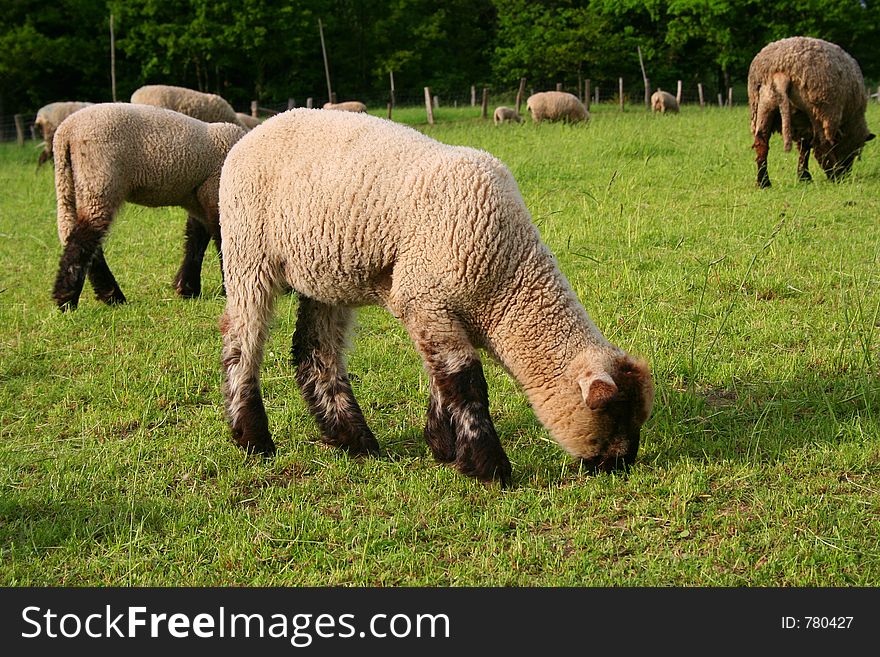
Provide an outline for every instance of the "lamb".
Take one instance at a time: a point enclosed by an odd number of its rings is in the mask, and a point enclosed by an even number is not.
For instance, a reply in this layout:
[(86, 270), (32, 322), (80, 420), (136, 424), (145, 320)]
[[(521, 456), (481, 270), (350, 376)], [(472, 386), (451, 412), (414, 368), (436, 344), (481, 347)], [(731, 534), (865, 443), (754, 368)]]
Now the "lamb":
[(679, 105), (676, 97), (669, 93), (659, 89), (652, 94), (650, 100), (653, 113), (654, 112), (667, 113), (665, 112), (675, 113), (679, 113)]
[(403, 323), (424, 361), (431, 382), (424, 437), (437, 461), (453, 463), (463, 474), (510, 485), (512, 469), (490, 418), (487, 386), (477, 349), (486, 349), (522, 385), (537, 415), (560, 445), (591, 468), (604, 471), (632, 464), (638, 450), (641, 426), (649, 416), (654, 395), (649, 366), (608, 341), (592, 322), (540, 237), (509, 170), (487, 152), (442, 144), (408, 127), (372, 116), (296, 108), (267, 120), (232, 147), (221, 173), (220, 208), (227, 301), (221, 320), (223, 389), (233, 440), (250, 453), (269, 455), (276, 453), (260, 391), (259, 373), (275, 297), (293, 288), (299, 296), (293, 351), (296, 381), (326, 443), (355, 454), (376, 454), (380, 448), (354, 396), (343, 356), (355, 306), (382, 305)]
[(493, 113), (493, 121), (495, 125), (499, 125), (501, 123), (511, 122), (522, 123), (522, 117), (513, 108), (502, 106), (498, 106)]
[(92, 104), (89, 102), (70, 101), (66, 102), (56, 102), (45, 105), (38, 110), (34, 124), (41, 132), (44, 142), (44, 148), (38, 159), (38, 168), (45, 162), (53, 157), (52, 141), (56, 130), (63, 120), (73, 113)]
[(357, 101), (343, 101), (345, 102), (336, 103), (328, 102), (323, 105), (323, 109), (328, 109), (352, 112), (357, 113), (367, 113), (367, 108), (364, 103)]
[(247, 129), (252, 129), (261, 123), (260, 119), (251, 115), (239, 112), (235, 112), (239, 123)]
[(237, 124), (249, 129), (239, 118), (232, 106), (221, 96), (177, 86), (165, 85), (147, 85), (139, 88), (131, 96), (131, 103), (150, 105), (170, 109), (187, 115), (207, 123), (224, 122)]
[(796, 142), (799, 154), (797, 169), (798, 179), (805, 182), (812, 179), (808, 169), (810, 149), (830, 180), (836, 181), (849, 172), (856, 157), (860, 156), (864, 144), (875, 137), (868, 129), (865, 118), (867, 100), (862, 73), (856, 61), (838, 45), (820, 39), (797, 36), (775, 41), (764, 47), (753, 59), (748, 73), (748, 92), (757, 168), (757, 186), (765, 188), (771, 185), (767, 170), (770, 134), (781, 131), (785, 152), (790, 151), (792, 142)]
[(178, 293), (186, 298), (200, 294), (200, 272), (205, 249), (212, 237), (219, 250), (218, 192), (220, 168), (231, 146), (247, 132), (242, 127), (228, 123), (209, 124), (168, 109), (122, 103), (104, 103), (85, 108), (72, 115), (62, 123), (54, 137), (58, 232), (63, 250), (54, 287), (54, 299), (61, 310), (76, 309), (87, 273), (98, 299), (108, 304), (124, 303), (125, 298), (105, 260), (101, 244), (120, 206), (126, 201), (146, 206), (180, 206), (188, 212), (184, 258), (174, 283)]
[(527, 100), (527, 108), (530, 112), (534, 122), (539, 123), (544, 120), (551, 121), (579, 122), (589, 120), (590, 116), (582, 102), (574, 95), (566, 92), (556, 91), (546, 91), (531, 95)]

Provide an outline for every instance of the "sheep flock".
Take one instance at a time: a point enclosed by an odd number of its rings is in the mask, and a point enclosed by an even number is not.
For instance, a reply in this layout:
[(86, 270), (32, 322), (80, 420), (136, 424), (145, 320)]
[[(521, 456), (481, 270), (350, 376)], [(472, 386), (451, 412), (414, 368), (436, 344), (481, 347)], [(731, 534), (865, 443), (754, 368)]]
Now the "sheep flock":
[[(385, 308), (402, 324), (421, 357), (428, 377), (428, 400), (423, 436), (434, 458), (480, 480), (511, 484), (514, 472), (489, 413), (489, 395), (482, 364), (484, 355), (499, 362), (524, 392), (538, 420), (563, 450), (593, 471), (628, 468), (637, 458), (642, 427), (652, 412), (654, 388), (649, 364), (609, 341), (595, 325), (539, 234), (511, 173), (500, 160), (481, 150), (442, 144), (412, 128), (368, 114), (363, 102), (326, 103), (321, 109), (291, 109), (264, 120), (236, 111), (223, 97), (169, 85), (149, 85), (134, 91), (128, 103), (58, 102), (40, 109), (36, 123), (46, 142), (38, 163), (53, 158), (61, 252), (52, 296), (60, 310), (75, 310), (87, 278), (99, 300), (114, 306), (127, 301), (104, 256), (103, 243), (122, 204), (181, 207), (186, 213), (182, 262), (172, 284), (179, 297), (193, 298), (201, 293), (201, 266), (207, 245), (213, 241), (220, 256), (226, 303), (218, 322), (222, 349), (219, 365), (226, 416), (233, 441), (247, 452), (269, 456), (276, 451), (261, 393), (260, 370), (276, 297), (291, 290), (299, 298), (292, 354), (296, 382), (324, 443), (353, 454), (379, 454), (381, 449), (352, 390), (345, 358), (356, 308), (375, 304)], [(767, 162), (770, 134), (781, 133), (785, 150), (798, 146), (798, 180), (809, 181), (808, 161), (811, 151), (831, 181), (846, 176), (872, 135), (864, 119), (867, 97), (858, 63), (838, 46), (818, 39), (794, 37), (769, 44), (755, 56), (749, 71), (748, 90), (758, 187), (768, 187)], [(498, 106), (492, 124), (527, 124), (515, 130), (546, 130), (544, 122), (564, 122), (581, 131), (593, 121), (585, 103), (573, 93), (547, 91), (530, 94), (526, 102), (528, 123), (514, 108)], [(680, 114), (677, 97), (658, 89), (650, 99), (652, 112)]]

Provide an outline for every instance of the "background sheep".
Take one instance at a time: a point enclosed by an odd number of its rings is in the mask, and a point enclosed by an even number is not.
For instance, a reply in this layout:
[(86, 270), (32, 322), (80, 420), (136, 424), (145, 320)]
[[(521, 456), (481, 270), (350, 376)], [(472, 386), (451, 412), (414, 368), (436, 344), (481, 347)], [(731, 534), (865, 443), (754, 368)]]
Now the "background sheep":
[(51, 103), (40, 108), (37, 113), (34, 125), (39, 129), (44, 142), (44, 148), (38, 159), (38, 168), (46, 161), (53, 157), (53, 138), (56, 130), (63, 120), (73, 113), (93, 103), (87, 102), (68, 101)]
[(131, 103), (143, 104), (170, 109), (187, 115), (207, 123), (222, 122), (234, 123), (248, 128), (239, 118), (236, 112), (228, 102), (219, 95), (201, 92), (182, 87), (167, 85), (147, 85), (139, 88), (131, 96)]
[(675, 113), (679, 113), (679, 105), (675, 96), (659, 89), (651, 95), (650, 103), (651, 102), (652, 111), (664, 113), (668, 112)]
[(809, 181), (808, 161), (811, 147), (817, 160), (829, 179), (836, 180), (847, 173), (866, 142), (875, 137), (868, 129), (865, 118), (867, 100), (862, 73), (856, 61), (838, 45), (819, 39), (804, 37), (791, 37), (768, 44), (753, 58), (748, 75), (748, 92), (757, 168), (757, 184), (763, 188), (771, 186), (766, 167), (770, 135), (781, 131), (785, 152), (790, 151), (793, 140), (798, 146), (798, 180)]
[(495, 125), (506, 122), (511, 122), (522, 123), (522, 117), (513, 108), (502, 106), (498, 106), (493, 113), (493, 121)]
[(576, 122), (589, 120), (590, 116), (582, 102), (574, 95), (566, 92), (554, 91), (547, 91), (534, 94), (529, 97), (526, 104), (534, 122), (539, 123), (544, 120), (551, 121), (557, 121)]
[(295, 109), (267, 120), (232, 148), (221, 173), (220, 204), (227, 303), (222, 319), (224, 390), (234, 440), (249, 451), (270, 454), (275, 451), (260, 393), (259, 374), (274, 299), (281, 290), (296, 289), (299, 303), (293, 351), (297, 382), (326, 442), (354, 453), (375, 453), (380, 449), (353, 395), (342, 354), (356, 305), (381, 304), (402, 321), (423, 358), (430, 377), (430, 396), (424, 436), (437, 460), (454, 463), (463, 474), (509, 482), (512, 469), (489, 416), (487, 389), (477, 347), (494, 354), (523, 387), (538, 417), (564, 449), (597, 469), (610, 469), (632, 462), (638, 450), (640, 427), (650, 413), (653, 391), (649, 369), (606, 340), (593, 324), (537, 233), (511, 174), (500, 161), (480, 150), (444, 145), (404, 126), (371, 116)]
[(98, 299), (110, 305), (126, 301), (104, 258), (101, 244), (120, 206), (126, 201), (147, 206), (180, 206), (188, 211), (184, 258), (175, 280), (175, 287), (181, 296), (194, 296), (200, 293), (200, 270), (205, 249), (212, 236), (219, 249), (220, 239), (217, 204), (220, 168), (229, 149), (246, 131), (238, 125), (219, 123), (209, 124), (168, 109), (122, 103), (106, 103), (84, 108), (64, 121), (57, 131), (54, 139), (58, 234), (64, 247), (54, 287), (54, 298), (62, 310), (77, 306), (87, 272)]
[(345, 111), (357, 113), (367, 113), (367, 108), (364, 103), (357, 101), (343, 101), (345, 102), (335, 103), (328, 102), (323, 105), (323, 109), (329, 109)]
[(239, 112), (236, 112), (236, 117), (238, 118), (238, 122), (248, 129), (252, 129), (261, 123), (261, 119), (258, 118), (251, 115)]

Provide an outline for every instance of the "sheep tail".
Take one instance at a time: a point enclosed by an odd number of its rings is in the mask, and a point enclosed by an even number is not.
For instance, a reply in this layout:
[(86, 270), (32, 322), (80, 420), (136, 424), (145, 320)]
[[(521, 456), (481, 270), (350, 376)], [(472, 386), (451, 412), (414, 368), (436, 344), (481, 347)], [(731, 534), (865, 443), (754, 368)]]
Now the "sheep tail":
[(55, 182), (57, 205), (57, 226), (59, 238), (62, 244), (66, 244), (69, 235), (75, 225), (77, 213), (75, 186), (71, 154), (70, 143), (65, 140), (55, 158)]
[(789, 95), (790, 80), (788, 76), (782, 73), (776, 73), (773, 79), (773, 86), (778, 96), (779, 108), (781, 119), (781, 130), (782, 134), (784, 151), (789, 152), (792, 147), (791, 109)]

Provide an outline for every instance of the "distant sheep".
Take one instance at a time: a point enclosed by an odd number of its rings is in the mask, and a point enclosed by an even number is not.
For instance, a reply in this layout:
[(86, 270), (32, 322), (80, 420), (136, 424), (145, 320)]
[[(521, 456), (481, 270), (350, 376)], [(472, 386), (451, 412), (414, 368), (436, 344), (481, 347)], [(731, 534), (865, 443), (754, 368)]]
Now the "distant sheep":
[(251, 115), (239, 112), (236, 112), (236, 115), (240, 124), (242, 124), (245, 128), (249, 129), (253, 129), (261, 123), (261, 119), (258, 118)]
[(82, 109), (63, 122), (54, 137), (58, 235), (63, 247), (53, 296), (61, 310), (76, 309), (87, 273), (98, 299), (109, 304), (123, 303), (125, 298), (105, 260), (101, 245), (119, 208), (127, 201), (146, 206), (180, 206), (188, 212), (184, 258), (174, 282), (179, 295), (187, 297), (199, 295), (202, 259), (208, 242), (213, 238), (219, 250), (220, 236), (217, 205), (220, 169), (230, 147), (247, 132), (240, 126), (224, 122), (209, 124), (168, 109), (122, 103), (105, 103)]
[(70, 102), (56, 102), (45, 105), (38, 110), (34, 125), (39, 130), (44, 141), (44, 148), (38, 159), (38, 168), (45, 162), (53, 157), (52, 143), (55, 132), (63, 120), (73, 113), (93, 104), (89, 102), (68, 101)]
[(523, 119), (513, 108), (502, 106), (498, 106), (493, 113), (493, 121), (495, 125), (507, 122), (512, 122), (521, 123)]
[(240, 120), (236, 112), (226, 100), (217, 94), (206, 93), (182, 87), (167, 85), (147, 85), (139, 88), (131, 96), (131, 103), (150, 105), (170, 109), (187, 115), (207, 123), (222, 122), (234, 123), (247, 128)]
[(566, 92), (554, 91), (546, 91), (531, 95), (527, 100), (527, 109), (531, 112), (532, 120), (536, 123), (543, 121), (563, 121), (572, 123), (589, 120), (590, 116), (583, 103), (574, 95)]
[(429, 376), (429, 404), (424, 436), (435, 458), (479, 479), (510, 483), (511, 466), (490, 419), (488, 391), (477, 349), (482, 347), (499, 360), (522, 386), (537, 415), (561, 446), (592, 469), (609, 470), (629, 464), (636, 458), (641, 426), (650, 413), (654, 393), (649, 368), (604, 338), (589, 317), (539, 235), (508, 168), (484, 151), (442, 144), (406, 126), (368, 116), (296, 108), (267, 120), (233, 147), (221, 172), (220, 205), (227, 304), (220, 323), (223, 339), (224, 395), (234, 440), (249, 452), (273, 454), (275, 449), (260, 391), (260, 368), (275, 297), (291, 287), (299, 296), (293, 351), (297, 382), (325, 442), (353, 453), (376, 453), (380, 449), (352, 392), (343, 355), (356, 306), (382, 304), (403, 323), (424, 360)]
[(367, 107), (364, 103), (357, 101), (344, 101), (346, 102), (334, 103), (328, 102), (323, 105), (323, 109), (328, 109), (359, 113), (363, 113), (367, 112)]
[(864, 144), (875, 137), (868, 129), (865, 118), (867, 100), (862, 73), (856, 61), (838, 45), (819, 39), (806, 37), (791, 37), (768, 44), (753, 58), (748, 75), (748, 93), (751, 116), (751, 127), (756, 155), (758, 186), (765, 188), (771, 185), (767, 170), (770, 134), (781, 131), (785, 152), (790, 151), (792, 142), (796, 143), (799, 154), (797, 172), (798, 180), (809, 181), (808, 161), (811, 149), (829, 179), (837, 180), (849, 172), (856, 157), (860, 155)]
[(659, 89), (652, 94), (650, 100), (653, 113), (654, 112), (667, 113), (665, 112), (675, 113), (679, 113), (679, 105), (675, 96)]

